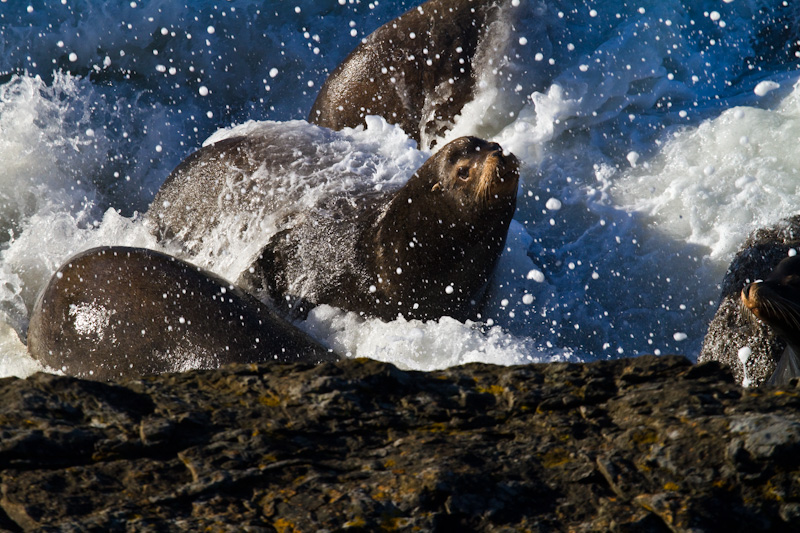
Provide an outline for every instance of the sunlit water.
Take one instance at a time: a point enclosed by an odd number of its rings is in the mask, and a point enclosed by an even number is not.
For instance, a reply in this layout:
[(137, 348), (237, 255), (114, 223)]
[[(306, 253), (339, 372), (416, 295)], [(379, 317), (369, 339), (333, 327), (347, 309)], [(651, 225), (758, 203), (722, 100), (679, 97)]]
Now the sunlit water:
[[(736, 249), (751, 230), (797, 212), (800, 162), (800, 88), (797, 84), (798, 6), (781, 0), (512, 1), (496, 34), (507, 45), (478, 75), (481, 89), (443, 141), (467, 133), (498, 141), (523, 161), (517, 213), (480, 322), (463, 324), (447, 318), (431, 322), (365, 320), (323, 305), (298, 325), (338, 352), (390, 361), (407, 368), (432, 369), (473, 361), (507, 364), (561, 360), (586, 361), (647, 353), (681, 353), (695, 359), (718, 296), (718, 285)], [(184, 4), (154, 0), (114, 3), (92, 0), (39, 3), (0, 1), (0, 375), (26, 375), (37, 369), (21, 342), (36, 295), (60, 263), (78, 251), (105, 243), (159, 248), (140, 218), (161, 183), (181, 160), (219, 130), (259, 120), (315, 138), (341, 162), (332, 172), (345, 170), (372, 184), (401, 184), (427, 156), (398, 129), (375, 117), (366, 128), (328, 133), (303, 121), (325, 77), (366, 34), (416, 3), (301, 0), (290, 2), (203, 1)], [(244, 244), (221, 235), (193, 260), (233, 280), (238, 276)]]

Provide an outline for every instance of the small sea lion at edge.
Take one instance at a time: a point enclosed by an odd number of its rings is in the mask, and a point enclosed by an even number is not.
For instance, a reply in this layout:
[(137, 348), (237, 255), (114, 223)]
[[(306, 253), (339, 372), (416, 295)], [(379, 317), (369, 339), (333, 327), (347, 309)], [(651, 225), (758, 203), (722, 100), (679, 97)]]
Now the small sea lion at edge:
[(756, 229), (745, 241), (732, 261), (722, 282), (719, 307), (710, 323), (697, 362), (717, 361), (730, 368), (736, 381), (746, 386), (757, 387), (769, 381), (774, 374), (787, 346), (787, 339), (776, 330), (772, 323), (765, 320), (755, 320), (752, 313), (742, 304), (742, 290), (755, 281), (768, 279), (782, 261), (800, 248), (800, 216), (794, 216), (780, 221), (773, 226)]
[(767, 385), (786, 385), (790, 379), (800, 377), (800, 256), (792, 256), (781, 261), (773, 272), (764, 281), (757, 281), (746, 286), (741, 293), (741, 302), (750, 315), (770, 325), (787, 344), (786, 348), (781, 356), (771, 377), (766, 381)]

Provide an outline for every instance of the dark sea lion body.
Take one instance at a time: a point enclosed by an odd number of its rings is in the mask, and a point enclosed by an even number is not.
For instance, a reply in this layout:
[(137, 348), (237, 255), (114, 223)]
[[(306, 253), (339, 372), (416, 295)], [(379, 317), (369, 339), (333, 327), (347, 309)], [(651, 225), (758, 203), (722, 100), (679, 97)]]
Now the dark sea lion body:
[(367, 37), (331, 74), (322, 87), (308, 117), (309, 122), (337, 130), (363, 124), (365, 115), (380, 115), (390, 123), (398, 125), (412, 138), (423, 145), (428, 145), (423, 140), (439, 136), (453, 125), (453, 119), (474, 96), (477, 79), (476, 67), (482, 44), (490, 32), (490, 24), (499, 17), (502, 2), (497, 0), (429, 0), (379, 28)]
[[(748, 238), (733, 260), (723, 280), (719, 307), (709, 326), (697, 362), (718, 361), (731, 368), (736, 380), (741, 383), (747, 378), (751, 386), (759, 386), (767, 382), (774, 374), (787, 346), (786, 341), (772, 325), (763, 321), (753, 319), (751, 314), (742, 303), (742, 290), (754, 281), (767, 279), (793, 248), (800, 251), (800, 215), (779, 222), (773, 227), (759, 229)], [(746, 372), (738, 353), (743, 348), (748, 348), (750, 353), (746, 363)]]
[(47, 366), (73, 376), (102, 380), (108, 380), (200, 368), (214, 368), (230, 363), (322, 361), (336, 359), (334, 355), (251, 296), (211, 273), (170, 256), (147, 249), (120, 247), (100, 247), (80, 253), (70, 259), (59, 269), (39, 296), (31, 317), (27, 340), (28, 350), (32, 357)]
[[(471, 317), (503, 247), (515, 207), (519, 164), (512, 154), (504, 154), (499, 145), (474, 138), (460, 138), (445, 146), (421, 166), (405, 185), (395, 191), (348, 190), (321, 198), (315, 206), (287, 215), (280, 231), (264, 240), (262, 248), (237, 283), (251, 292), (266, 291), (276, 301), (302, 311), (303, 304), (327, 304), (390, 321), (401, 315), (408, 319), (436, 319), (446, 315), (462, 320)], [(270, 209), (291, 202), (281, 196), (286, 191), (280, 178), (263, 170), (264, 157), (269, 159), (271, 138), (257, 134), (225, 140), (226, 144), (207, 146), (181, 164), (162, 187), (147, 214), (161, 239), (179, 238), (197, 243), (214, 231), (214, 220), (239, 213), (254, 223)], [(241, 176), (242, 187), (229, 193), (223, 190), (224, 202), (213, 196), (220, 193), (219, 182), (229, 180), (232, 175)], [(197, 200), (205, 192), (209, 197)]]

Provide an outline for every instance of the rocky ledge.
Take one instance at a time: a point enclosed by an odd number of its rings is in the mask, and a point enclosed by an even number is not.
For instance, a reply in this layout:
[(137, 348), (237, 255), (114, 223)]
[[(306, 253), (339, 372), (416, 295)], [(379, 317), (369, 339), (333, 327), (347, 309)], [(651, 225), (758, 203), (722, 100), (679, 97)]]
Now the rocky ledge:
[(589, 364), (558, 364), (503, 367), (476, 364), (430, 373), (402, 371), (391, 365), (368, 360), (350, 360), (316, 366), (292, 365), (237, 366), (110, 384), (39, 374), (26, 379), (0, 379), (0, 527), (13, 531), (184, 531), (188, 530), (313, 531), (721, 531), (790, 531), (800, 522), (800, 388), (742, 390), (716, 362), (696, 366), (680, 357), (642, 357)]

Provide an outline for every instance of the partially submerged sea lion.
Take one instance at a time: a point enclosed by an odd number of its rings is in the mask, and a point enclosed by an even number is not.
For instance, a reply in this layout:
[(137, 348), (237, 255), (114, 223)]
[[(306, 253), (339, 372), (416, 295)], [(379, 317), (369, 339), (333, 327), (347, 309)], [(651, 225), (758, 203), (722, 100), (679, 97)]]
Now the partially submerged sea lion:
[(775, 371), (766, 383), (770, 385), (779, 385), (787, 383), (792, 378), (800, 377), (800, 256), (795, 256), (782, 260), (771, 274), (764, 281), (757, 281), (746, 286), (741, 293), (742, 304), (753, 316), (771, 326), (787, 345), (777, 364)]
[(122, 247), (101, 247), (82, 252), (69, 259), (54, 275), (39, 296), (31, 317), (27, 339), (28, 350), (32, 357), (48, 367), (76, 377), (107, 380), (202, 368), (216, 368), (223, 364), (273, 361), (288, 362), (335, 360), (336, 356), (280, 317), (256, 299), (215, 275), (178, 259), (152, 250)]
[(322, 87), (308, 117), (309, 122), (336, 130), (363, 124), (365, 115), (380, 115), (390, 123), (398, 125), (422, 146), (428, 147), (432, 139), (452, 127), (454, 118), (475, 95), (477, 63), (490, 61), (487, 56), (501, 55), (490, 49), (499, 45), (488, 38), (493, 35), (492, 24), (500, 15), (503, 2), (499, 0), (429, 0), (377, 29), (358, 45), (330, 75)]
[[(315, 206), (301, 208), (278, 221), (281, 230), (261, 243), (261, 250), (239, 280), (241, 287), (254, 292), (264, 290), (281, 305), (326, 304), (391, 321), (401, 315), (407, 318), (434, 319), (447, 315), (462, 320), (471, 317), (501, 252), (515, 208), (518, 178), (518, 161), (512, 154), (504, 153), (499, 145), (469, 136), (450, 142), (423, 164), (402, 188), (387, 192), (369, 189), (344, 190), (322, 197)], [(274, 210), (291, 203), (289, 188), (272, 159), (284, 157), (268, 124), (264, 129), (208, 146), (193, 154), (172, 173), (158, 193), (147, 215), (161, 239), (176, 238), (192, 246), (213, 236), (221, 219), (235, 219), (243, 231), (250, 231)], [(292, 148), (302, 153), (303, 145)]]

